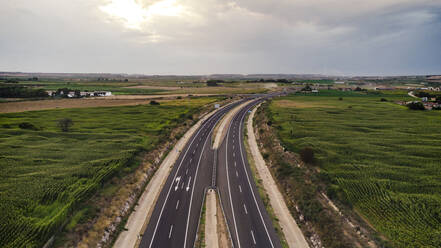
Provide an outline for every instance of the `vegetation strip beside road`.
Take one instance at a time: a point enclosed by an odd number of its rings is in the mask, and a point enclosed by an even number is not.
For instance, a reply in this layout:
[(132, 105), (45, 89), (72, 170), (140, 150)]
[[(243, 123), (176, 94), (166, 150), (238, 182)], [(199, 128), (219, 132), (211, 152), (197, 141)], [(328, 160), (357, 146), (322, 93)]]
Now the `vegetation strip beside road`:
[[(308, 167), (319, 170), (318, 176), (325, 184), (323, 190), (342, 210), (343, 206), (358, 213), (389, 240), (389, 245), (395, 247), (441, 247), (441, 220), (439, 212), (441, 208), (441, 184), (440, 161), (441, 153), (439, 125), (441, 121), (441, 114), (437, 111), (415, 111), (399, 105), (394, 102), (410, 100), (407, 93), (391, 92), (374, 95), (366, 95), (350, 92), (337, 94), (333, 91), (325, 91), (313, 96), (299, 94), (274, 100), (266, 109), (269, 125), (273, 127), (285, 148), (296, 153), (301, 153), (303, 148), (310, 147), (315, 154), (315, 158)], [(279, 169), (289, 176), (296, 172), (286, 165)], [(327, 107), (319, 109), (318, 105)]]
[(254, 116), (257, 109), (261, 106), (259, 105), (253, 109), (248, 118), (246, 123), (247, 135), (247, 153), (251, 164), (253, 164), (253, 172), (257, 180), (256, 184), (263, 188), (265, 194), (270, 201), (265, 200), (265, 205), (272, 209), (271, 214), (276, 218), (275, 222), (279, 223), (280, 229), (283, 234), (282, 241), (284, 238), (284, 243), (291, 248), (305, 248), (309, 247), (302, 232), (291, 215), (282, 195), (279, 190), (270, 172), (266, 166), (265, 162), (259, 150), (254, 132), (253, 123)]
[[(278, 186), (292, 215), (302, 230), (310, 247), (319, 248), (323, 246), (326, 247), (345, 248), (354, 247), (368, 247), (368, 241), (361, 239), (354, 228), (346, 225), (345, 220), (338, 215), (329, 205), (328, 203), (322, 200), (320, 191), (324, 186), (317, 175), (316, 169), (304, 165), (296, 154), (285, 150), (280, 144), (276, 131), (268, 117), (268, 102), (264, 102), (261, 108), (257, 109), (254, 121), (257, 132), (256, 136), (260, 151)], [(366, 230), (362, 227), (363, 236)]]
[[(101, 192), (112, 198), (118, 188), (105, 186), (116, 178), (124, 178), (138, 168), (141, 159), (136, 156), (152, 150), (163, 140), (168, 140), (173, 129), (189, 121), (205, 104), (215, 102), (218, 98), (202, 98), (172, 101), (159, 105), (150, 105), (115, 107), (55, 110), (0, 114), (0, 170), (1, 184), (0, 220), (0, 246), (40, 246), (54, 233), (66, 223), (66, 228), (74, 228), (79, 223), (83, 223), (102, 210), (82, 205), (84, 201), (94, 197), (96, 192)], [(73, 123), (68, 132), (61, 131), (57, 125), (58, 121), (67, 117), (72, 119)]]

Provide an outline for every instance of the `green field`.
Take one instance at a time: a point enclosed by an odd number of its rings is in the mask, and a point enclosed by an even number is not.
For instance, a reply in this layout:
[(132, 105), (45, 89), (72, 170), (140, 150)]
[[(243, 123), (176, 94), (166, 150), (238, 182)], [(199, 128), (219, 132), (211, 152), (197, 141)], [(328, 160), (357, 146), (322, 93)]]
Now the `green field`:
[(164, 92), (164, 90), (158, 89), (148, 89), (130, 88), (126, 88), (130, 86), (137, 85), (136, 83), (124, 82), (110, 82), (86, 81), (74, 82), (52, 81), (30, 82), (26, 81), (22, 81), (18, 83), (20, 85), (47, 90), (52, 90), (54, 91), (58, 89), (67, 88), (71, 90), (90, 91), (111, 91), (115, 95), (128, 95), (126, 94), (143, 95), (155, 94), (159, 93)]
[[(168, 138), (172, 129), (190, 118), (206, 104), (219, 100), (218, 98), (197, 98), (163, 102), (159, 106), (145, 105), (118, 107), (67, 109), (0, 114), (0, 247), (40, 247), (56, 231), (67, 222), (79, 203), (94, 194), (109, 178), (126, 174), (133, 170), (138, 163), (133, 162), (134, 157), (141, 152), (151, 150), (163, 140)], [(71, 118), (74, 123), (70, 132), (62, 132), (57, 126), (57, 119)], [(33, 125), (34, 129), (23, 129), (18, 126), (26, 122)]]
[[(393, 92), (379, 95), (349, 92), (325, 91), (315, 95), (293, 95), (276, 99), (271, 104), (268, 112), (282, 142), (287, 149), (298, 153), (304, 147), (312, 147), (316, 154), (317, 165), (324, 169), (323, 175), (330, 178), (328, 195), (350, 205), (391, 242), (394, 247), (441, 247), (441, 111), (413, 111), (392, 102), (409, 98), (404, 95)], [(387, 102), (379, 100), (386, 97)]]

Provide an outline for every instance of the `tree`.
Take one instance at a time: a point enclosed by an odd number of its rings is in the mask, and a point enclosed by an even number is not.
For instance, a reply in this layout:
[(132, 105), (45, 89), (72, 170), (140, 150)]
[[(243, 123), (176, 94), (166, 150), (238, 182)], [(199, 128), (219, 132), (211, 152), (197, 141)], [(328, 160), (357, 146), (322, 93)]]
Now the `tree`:
[(407, 103), (407, 107), (411, 110), (425, 110), (425, 108), (423, 104), (424, 103), (418, 102), (412, 102), (408, 104)]
[(68, 132), (70, 128), (74, 123), (73, 123), (72, 119), (68, 118), (63, 118), (58, 121), (58, 125), (63, 132)]
[(300, 91), (312, 91), (312, 88), (308, 85), (307, 85)]
[(150, 105), (160, 105), (160, 103), (154, 100), (152, 100), (151, 102), (150, 100)]
[(314, 152), (312, 148), (310, 147), (305, 147), (300, 151), (300, 155), (303, 162), (308, 164), (309, 163), (313, 163), (315, 159), (314, 156)]
[(217, 82), (211, 81), (207, 81), (206, 85), (207, 83), (207, 86), (214, 87), (218, 86)]
[(81, 93), (80, 90), (76, 90), (74, 91), (75, 93), (75, 97), (80, 98), (81, 97)]

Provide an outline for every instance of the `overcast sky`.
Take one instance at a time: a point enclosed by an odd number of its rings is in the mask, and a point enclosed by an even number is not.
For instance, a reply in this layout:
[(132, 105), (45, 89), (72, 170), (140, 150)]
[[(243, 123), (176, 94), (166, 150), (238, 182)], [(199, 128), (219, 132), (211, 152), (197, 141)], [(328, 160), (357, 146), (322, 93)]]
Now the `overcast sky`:
[(0, 71), (55, 72), (100, 72), (157, 74), (268, 73), (316, 73), (338, 75), (380, 75), (441, 74), (441, 0), (198, 0), (0, 0)]

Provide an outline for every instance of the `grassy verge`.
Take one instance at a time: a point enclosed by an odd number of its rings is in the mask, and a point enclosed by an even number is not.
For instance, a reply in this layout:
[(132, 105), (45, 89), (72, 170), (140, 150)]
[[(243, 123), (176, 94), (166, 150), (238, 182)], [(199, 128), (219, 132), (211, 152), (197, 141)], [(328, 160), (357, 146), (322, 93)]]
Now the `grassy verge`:
[(202, 248), (206, 247), (205, 238), (205, 232), (206, 214), (206, 197), (205, 195), (204, 199), (201, 212), (200, 220), (198, 228), (197, 239), (195, 243), (195, 248)]
[(283, 232), (280, 226), (278, 218), (277, 218), (271, 205), (269, 197), (263, 185), (262, 181), (259, 177), (255, 163), (254, 158), (251, 153), (248, 142), (247, 141), (248, 139), (247, 122), (253, 120), (249, 120), (249, 114), (246, 118), (246, 121), (244, 125), (244, 136), (245, 141), (244, 143), (250, 167), (252, 172), (253, 178), (258, 190), (259, 194), (270, 217), (273, 225), (275, 229), (280, 241), (283, 248), (289, 248), (287, 243)]
[[(332, 199), (358, 213), (389, 240), (392, 247), (441, 247), (441, 220), (439, 212), (441, 208), (441, 184), (440, 161), (441, 153), (439, 125), (441, 121), (441, 113), (434, 111), (411, 111), (392, 102), (409, 99), (407, 95), (397, 92), (375, 94), (351, 93), (339, 93), (331, 91), (315, 96), (295, 95), (274, 100), (266, 109), (268, 122), (276, 132), (286, 150), (298, 153), (305, 147), (311, 147), (315, 153), (315, 165), (309, 165), (321, 171), (317, 176), (317, 181), (325, 182), (323, 188), (317, 189), (326, 193)], [(298, 171), (285, 163), (277, 172), (280, 178), (294, 178)], [(380, 101), (382, 97), (389, 101)]]
[[(153, 149), (163, 140), (167, 138), (175, 127), (192, 118), (205, 104), (213, 102), (218, 98), (196, 98), (164, 103), (159, 106), (143, 105), (135, 106), (39, 111), (5, 114), (0, 114), (0, 200), (0, 234), (0, 247), (39, 247), (65, 223), (67, 228), (71, 229), (88, 216), (93, 215), (98, 209), (82, 205), (85, 200), (89, 199), (98, 191), (111, 196), (116, 189), (107, 183), (116, 178), (123, 178), (139, 166), (138, 156)], [(61, 132), (57, 125), (57, 121), (63, 118), (71, 118), (74, 124), (69, 132)]]

